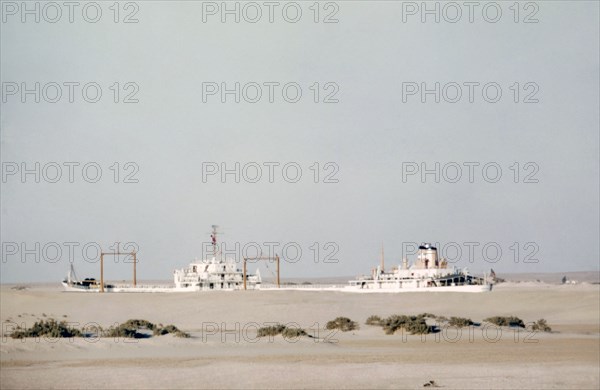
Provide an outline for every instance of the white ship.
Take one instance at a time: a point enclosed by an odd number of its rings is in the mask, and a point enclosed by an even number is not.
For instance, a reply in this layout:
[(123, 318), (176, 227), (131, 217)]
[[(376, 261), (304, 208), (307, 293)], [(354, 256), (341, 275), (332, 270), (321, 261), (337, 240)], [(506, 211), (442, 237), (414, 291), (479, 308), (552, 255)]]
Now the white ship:
[(419, 246), (416, 261), (410, 266), (408, 259), (404, 258), (401, 265), (392, 268), (390, 272), (385, 272), (383, 256), (383, 249), (381, 265), (374, 269), (370, 276), (362, 276), (350, 281), (346, 291), (359, 292), (412, 292), (433, 291), (480, 292), (492, 290), (492, 285), (486, 276), (478, 277), (471, 275), (466, 268), (448, 267), (448, 261), (438, 258), (437, 248), (428, 243), (424, 243)]
[(242, 271), (238, 269), (235, 260), (222, 257), (218, 260), (217, 243), (217, 226), (213, 225), (213, 231), (211, 235), (211, 239), (213, 248), (213, 255), (210, 259), (197, 260), (189, 264), (187, 268), (176, 270), (174, 272), (174, 281), (176, 290), (193, 291), (226, 290), (253, 289), (259, 289), (261, 284), (261, 277), (258, 268), (255, 275), (246, 275), (246, 286), (244, 286), (244, 276)]

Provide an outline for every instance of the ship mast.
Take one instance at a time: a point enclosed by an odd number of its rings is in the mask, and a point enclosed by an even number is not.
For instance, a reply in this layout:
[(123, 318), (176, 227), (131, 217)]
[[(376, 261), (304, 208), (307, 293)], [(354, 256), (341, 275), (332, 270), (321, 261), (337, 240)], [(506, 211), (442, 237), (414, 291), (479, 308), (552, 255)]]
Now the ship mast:
[(218, 225), (211, 225), (212, 229), (211, 238), (213, 250), (213, 255), (215, 258), (216, 260), (217, 250), (217, 236), (218, 232), (217, 231)]
[(381, 271), (383, 274), (384, 270), (384, 246), (382, 242), (381, 251)]

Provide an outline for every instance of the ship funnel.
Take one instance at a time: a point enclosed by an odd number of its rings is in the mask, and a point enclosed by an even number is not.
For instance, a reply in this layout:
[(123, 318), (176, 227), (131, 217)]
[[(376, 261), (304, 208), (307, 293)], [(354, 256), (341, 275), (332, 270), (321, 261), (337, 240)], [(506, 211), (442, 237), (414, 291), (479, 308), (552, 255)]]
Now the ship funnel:
[(418, 268), (426, 268), (424, 269), (433, 268), (438, 268), (439, 264), (438, 256), (436, 247), (429, 243), (422, 243), (419, 247), (417, 259), (420, 267)]

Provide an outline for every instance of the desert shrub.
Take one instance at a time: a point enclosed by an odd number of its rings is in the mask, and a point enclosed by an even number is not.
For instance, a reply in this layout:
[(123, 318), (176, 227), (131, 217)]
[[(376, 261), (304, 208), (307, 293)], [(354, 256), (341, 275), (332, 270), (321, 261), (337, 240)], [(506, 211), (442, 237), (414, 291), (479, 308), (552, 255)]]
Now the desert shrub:
[(412, 320), (408, 322), (406, 326), (406, 330), (410, 332), (412, 334), (426, 334), (431, 332), (431, 329), (424, 320)]
[(498, 326), (502, 326), (519, 327), (525, 328), (525, 326), (524, 322), (520, 318), (513, 316), (496, 316), (484, 319), (484, 321), (489, 322)]
[[(135, 338), (144, 338), (150, 336), (137, 331), (144, 329), (152, 330), (155, 336), (168, 334), (172, 334), (176, 337), (189, 338), (190, 334), (182, 331), (173, 325), (162, 326), (158, 326), (146, 320), (132, 319), (125, 322), (117, 326), (112, 326), (106, 329), (96, 325), (86, 326), (81, 330), (73, 327), (68, 326), (66, 321), (57, 321), (51, 318), (50, 319), (36, 321), (31, 328), (22, 328), (18, 325), (10, 336), (16, 339), (32, 337), (69, 338), (74, 337), (112, 337)], [(305, 332), (300, 329), (297, 334)]]
[(397, 330), (405, 327), (409, 320), (410, 320), (408, 316), (404, 315), (393, 315), (389, 317), (382, 320), (381, 324), (386, 334), (393, 334)]
[(299, 328), (297, 328), (285, 327), (283, 331), (282, 332), (282, 336), (285, 338), (296, 338), (302, 336), (306, 336), (307, 334), (303, 329)]
[(153, 329), (153, 335), (158, 336), (167, 334), (172, 333), (174, 333), (179, 330), (173, 325), (168, 325), (165, 327), (160, 327), (158, 326)]
[(547, 323), (545, 319), (540, 319), (536, 322), (535, 322), (531, 325), (531, 329), (534, 331), (550, 332), (552, 331), (551, 327), (547, 325)]
[(393, 315), (382, 320), (381, 324), (386, 334), (393, 334), (400, 329), (404, 329), (413, 334), (421, 334), (433, 332), (433, 328), (426, 323), (425, 317), (421, 315), (417, 316)]
[(365, 323), (367, 325), (381, 326), (381, 322), (382, 320), (379, 316), (375, 315), (372, 315), (368, 317)]
[(131, 319), (117, 326), (112, 326), (102, 333), (102, 337), (113, 337), (134, 338), (138, 338), (147, 337), (143, 334), (138, 332), (139, 329), (146, 329), (150, 330), (155, 331), (155, 325), (149, 321), (136, 319)]
[(188, 338), (190, 337), (189, 333), (184, 332), (178, 329), (176, 326), (172, 325), (168, 325), (163, 327), (162, 324), (161, 325), (155, 326), (153, 330), (153, 335), (158, 336), (169, 334), (173, 334), (175, 337)]
[(278, 323), (277, 325), (258, 328), (257, 335), (259, 337), (271, 336), (275, 336), (281, 334), (285, 338), (293, 338), (302, 336), (306, 336), (307, 334), (304, 329), (292, 327), (287, 327)]
[(275, 336), (280, 334), (284, 331), (286, 327), (283, 325), (279, 324), (271, 326), (263, 327), (262, 327), (258, 329), (257, 334), (258, 337), (271, 336)]
[(136, 319), (131, 319), (120, 325), (124, 327), (139, 329), (145, 328), (149, 330), (153, 330), (157, 327), (154, 324), (146, 320)]
[(393, 315), (387, 318), (386, 318), (381, 321), (382, 327), (386, 334), (393, 334), (397, 329), (405, 328), (406, 324), (410, 321), (409, 317), (405, 315)]
[(175, 325), (159, 326), (145, 320), (135, 319), (131, 319), (115, 327), (111, 327), (104, 331), (102, 331), (102, 337), (113, 337), (136, 338), (149, 337), (143, 333), (137, 332), (141, 329), (146, 329), (151, 330), (154, 336), (159, 336), (168, 334), (172, 334), (176, 337), (190, 338), (189, 334), (180, 330)]
[(326, 329), (331, 330), (336, 329), (340, 330), (344, 332), (353, 330), (358, 329), (358, 324), (348, 318), (344, 317), (337, 317), (336, 319), (331, 321), (327, 322), (326, 327)]
[(473, 325), (474, 324), (472, 320), (467, 318), (457, 317), (452, 316), (447, 323), (451, 326), (459, 327), (460, 328)]
[(102, 332), (101, 335), (103, 337), (126, 338), (140, 338), (144, 337), (143, 334), (137, 332), (137, 328), (129, 328), (122, 326), (124, 325), (120, 325), (115, 327), (112, 326)]
[(17, 339), (32, 337), (41, 337), (62, 338), (81, 337), (82, 335), (81, 331), (73, 327), (69, 327), (65, 321), (58, 322), (52, 318), (46, 321), (43, 320), (35, 322), (31, 328), (24, 328), (18, 327), (11, 333), (11, 337)]

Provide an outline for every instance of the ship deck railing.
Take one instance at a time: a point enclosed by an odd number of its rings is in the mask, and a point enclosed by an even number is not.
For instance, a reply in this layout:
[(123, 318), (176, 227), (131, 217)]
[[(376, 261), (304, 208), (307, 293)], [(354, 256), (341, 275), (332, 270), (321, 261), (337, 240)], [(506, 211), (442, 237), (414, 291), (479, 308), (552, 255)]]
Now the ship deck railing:
[[(348, 286), (347, 284), (281, 284), (279, 289), (339, 289)], [(277, 284), (269, 284), (261, 283), (260, 289), (278, 289)]]
[(147, 289), (173, 289), (174, 285), (164, 284), (159, 285), (143, 284), (136, 284), (134, 287), (133, 284), (111, 284), (112, 288), (126, 288)]

